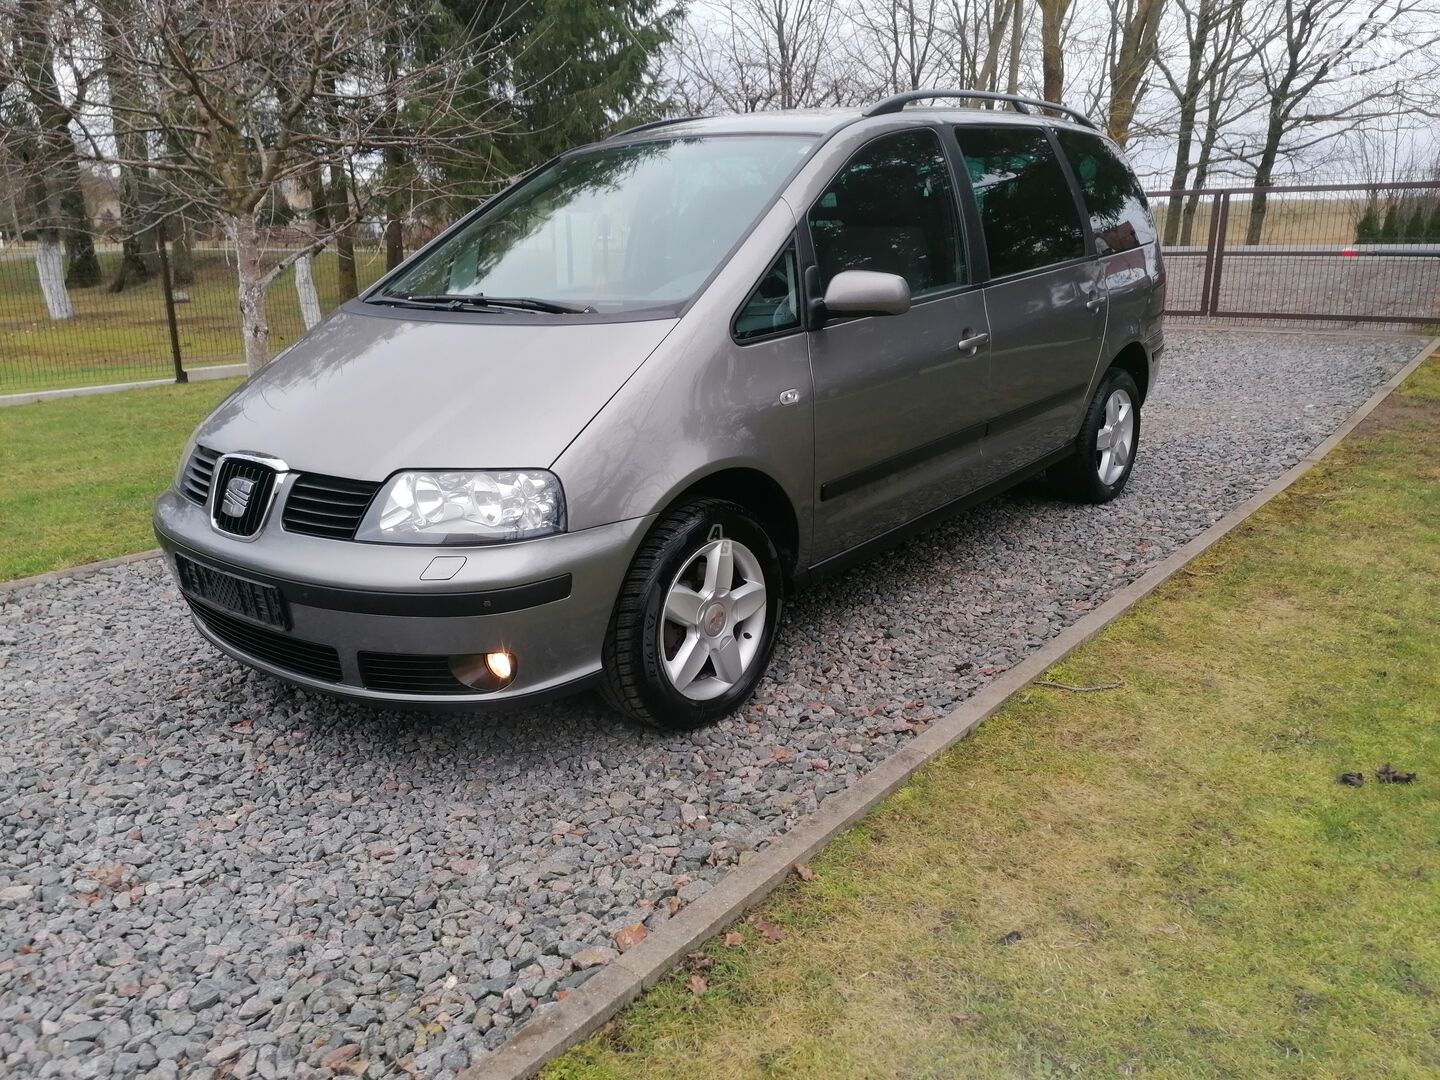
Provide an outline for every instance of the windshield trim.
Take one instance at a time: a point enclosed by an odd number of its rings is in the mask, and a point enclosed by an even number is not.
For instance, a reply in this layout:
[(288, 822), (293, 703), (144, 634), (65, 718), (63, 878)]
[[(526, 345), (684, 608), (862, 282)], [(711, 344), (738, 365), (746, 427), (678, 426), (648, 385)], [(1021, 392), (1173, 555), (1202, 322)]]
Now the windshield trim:
[(432, 250), (521, 190), (532, 178), (564, 160), (635, 144), (742, 138), (812, 139), (812, 144), (777, 185), (775, 190), (694, 292), (682, 302), (579, 315), (552, 315), (536, 312), (535, 326), (553, 323), (646, 321), (682, 317), (706, 292), (714, 280), (744, 246), (762, 220), (773, 210), (800, 173), (840, 128), (826, 134), (810, 135), (801, 132), (735, 131), (699, 135), (657, 134), (654, 138), (594, 142), (569, 149), (535, 167), (455, 221), (353, 299), (342, 305), (342, 309), (357, 313), (428, 320), (440, 316), (447, 320), (484, 322), (509, 321), (503, 313), (480, 311), (426, 311), (415, 308), (404, 309), (373, 302), (397, 277)]

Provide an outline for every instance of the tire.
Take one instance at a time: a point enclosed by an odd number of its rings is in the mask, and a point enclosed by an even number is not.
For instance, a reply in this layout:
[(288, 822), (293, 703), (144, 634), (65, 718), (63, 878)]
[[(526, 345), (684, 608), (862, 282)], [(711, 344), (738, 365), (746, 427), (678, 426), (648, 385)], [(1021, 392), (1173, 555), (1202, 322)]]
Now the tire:
[[(713, 497), (687, 501), (663, 515), (642, 543), (624, 579), (604, 644), (601, 694), (614, 709), (637, 722), (668, 730), (691, 730), (714, 722), (736, 710), (750, 697), (769, 664), (783, 603), (783, 579), (779, 553), (762, 526), (740, 505)], [(730, 582), (719, 580), (729, 566)]]
[[(1102, 380), (1086, 411), (1077, 440), (1076, 452), (1072, 457), (1050, 469), (1048, 477), (1051, 489), (1058, 497), (1078, 503), (1101, 504), (1112, 500), (1123, 491), (1133, 469), (1140, 445), (1141, 423), (1140, 395), (1133, 377), (1123, 369), (1111, 368)], [(1115, 438), (1117, 425), (1124, 432), (1124, 418), (1129, 417), (1129, 439), (1123, 443), (1125, 450), (1123, 465), (1119, 460), (1121, 441)], [(1113, 443), (1109, 457), (1105, 455), (1106, 445)], [(1116, 413), (1110, 410), (1112, 400), (1117, 403)], [(1114, 423), (1119, 413), (1120, 424)]]

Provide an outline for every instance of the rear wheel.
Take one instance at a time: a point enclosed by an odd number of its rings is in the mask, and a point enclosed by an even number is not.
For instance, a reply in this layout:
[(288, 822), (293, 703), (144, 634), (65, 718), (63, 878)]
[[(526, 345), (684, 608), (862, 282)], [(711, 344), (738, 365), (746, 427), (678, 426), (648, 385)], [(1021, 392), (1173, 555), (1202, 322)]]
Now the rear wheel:
[(708, 724), (736, 710), (753, 692), (769, 663), (782, 604), (782, 576), (778, 553), (762, 526), (739, 505), (720, 499), (697, 499), (666, 513), (640, 547), (623, 584), (605, 643), (601, 692), (614, 708), (635, 720), (666, 729), (690, 729)]
[(1134, 465), (1140, 438), (1140, 394), (1132, 376), (1121, 368), (1112, 368), (1106, 374), (1088, 406), (1077, 441), (1076, 454), (1048, 470), (1052, 488), (1060, 497), (1078, 502), (1097, 504), (1110, 501), (1123, 491)]

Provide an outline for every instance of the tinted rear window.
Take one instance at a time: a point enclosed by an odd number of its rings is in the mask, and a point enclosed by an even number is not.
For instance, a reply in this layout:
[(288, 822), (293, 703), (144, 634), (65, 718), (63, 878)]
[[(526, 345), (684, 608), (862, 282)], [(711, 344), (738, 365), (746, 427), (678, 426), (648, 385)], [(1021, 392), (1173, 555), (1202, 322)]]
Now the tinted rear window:
[(984, 128), (967, 126), (955, 130), (979, 208), (992, 276), (1006, 276), (1080, 257), (1084, 254), (1083, 231), (1072, 193), (1044, 131), (1026, 128)]
[(1102, 255), (1130, 249), (1155, 240), (1155, 229), (1140, 185), (1123, 159), (1107, 142), (1097, 136), (1062, 129), (1057, 133), (1060, 144), (1069, 161), (1079, 183), (1090, 218), (1098, 253)]

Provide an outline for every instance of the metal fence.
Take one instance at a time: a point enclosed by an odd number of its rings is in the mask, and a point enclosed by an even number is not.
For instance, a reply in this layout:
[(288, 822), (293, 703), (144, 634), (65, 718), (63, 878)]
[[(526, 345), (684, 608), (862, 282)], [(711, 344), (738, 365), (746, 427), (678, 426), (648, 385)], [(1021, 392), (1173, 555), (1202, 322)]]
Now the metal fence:
[(1440, 180), (1370, 185), (1303, 185), (1148, 192), (1165, 251), (1168, 281), (1167, 315), (1244, 320), (1298, 320), (1342, 324), (1440, 324)]
[[(1376, 185), (1304, 185), (1149, 192), (1168, 262), (1168, 311), (1172, 316), (1242, 320), (1309, 320), (1329, 323), (1440, 324), (1440, 180)], [(119, 245), (100, 245), (101, 284), (70, 290), (73, 318), (51, 320), (38, 284), (32, 248), (23, 244), (0, 249), (0, 395), (67, 387), (174, 377), (176, 372), (242, 361), (233, 255), (223, 241), (196, 239), (184, 250), (171, 245), (166, 266), (116, 292), (112, 290), (122, 255)], [(278, 351), (304, 331), (291, 269), (270, 286), (271, 349)], [(336, 253), (326, 250), (314, 260), (314, 278), (324, 312), (342, 300)], [(384, 252), (374, 244), (356, 247), (356, 276), (362, 289), (383, 272)]]
[[(51, 318), (39, 284), (32, 244), (0, 246), (0, 395), (79, 386), (174, 378), (178, 371), (244, 363), (233, 252), (223, 240), (196, 240), (185, 251), (172, 244), (158, 245), (146, 276), (128, 275), (123, 288), (115, 289), (123, 255), (119, 243), (97, 244), (101, 275), (97, 285), (68, 288), (73, 315), (60, 321)], [(271, 285), (267, 299), (272, 351), (280, 350), (305, 330), (291, 268)], [(336, 253), (327, 249), (313, 259), (313, 275), (323, 312), (327, 312), (343, 300)], [(378, 246), (356, 246), (355, 263), (358, 286), (363, 289), (383, 272), (386, 257)]]

